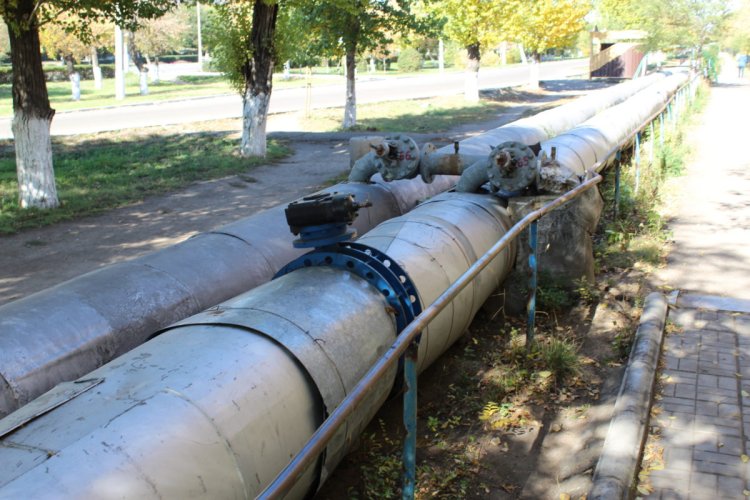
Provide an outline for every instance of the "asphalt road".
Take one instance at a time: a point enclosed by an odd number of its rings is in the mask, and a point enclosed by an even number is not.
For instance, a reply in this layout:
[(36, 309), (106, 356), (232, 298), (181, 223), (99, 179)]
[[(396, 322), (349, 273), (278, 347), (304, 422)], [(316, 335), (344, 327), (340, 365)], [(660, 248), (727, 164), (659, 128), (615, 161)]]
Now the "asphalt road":
[[(223, 95), (212, 97), (196, 98), (150, 104), (128, 105), (57, 113), (53, 121), (51, 131), (53, 135), (69, 135), (93, 133), (104, 131), (240, 117), (242, 109), (241, 98), (237, 95)], [(464, 72), (397, 78), (363, 78), (357, 82), (357, 103), (367, 103), (460, 94), (464, 87)], [(529, 81), (529, 66), (516, 66), (480, 70), (479, 82), (480, 88), (495, 88), (522, 85)], [(269, 113), (283, 113), (303, 110), (306, 97), (306, 89), (301, 87), (273, 90)], [(541, 80), (552, 80), (582, 74), (587, 70), (588, 61), (584, 59), (541, 63), (539, 70)], [(312, 108), (342, 107), (345, 101), (345, 89), (342, 83), (312, 87), (310, 100)], [(11, 118), (1, 118), (0, 123), (0, 138), (12, 138)]]

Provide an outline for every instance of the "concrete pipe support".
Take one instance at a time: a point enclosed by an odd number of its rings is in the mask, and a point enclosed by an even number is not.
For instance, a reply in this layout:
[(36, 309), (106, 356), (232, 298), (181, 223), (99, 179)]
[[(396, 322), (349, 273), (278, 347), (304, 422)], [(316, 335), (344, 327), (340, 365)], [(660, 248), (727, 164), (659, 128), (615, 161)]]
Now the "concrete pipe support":
[[(323, 266), (312, 266), (294, 271), (174, 326), (162, 334), (73, 383), (65, 383), (0, 421), (0, 498), (140, 498), (253, 498), (269, 483), (374, 362), (396, 338), (395, 316), (382, 291), (350, 271)], [(359, 241), (385, 253), (407, 273), (422, 303), (427, 305), (508, 230), (510, 223), (505, 211), (494, 197), (469, 194), (442, 194), (402, 217), (383, 223)], [(465, 331), (475, 312), (510, 270), (514, 252), (506, 250), (425, 330), (419, 352), (419, 365), (422, 370)], [(377, 410), (393, 386), (396, 370), (379, 384), (289, 496), (297, 499), (315, 490)]]

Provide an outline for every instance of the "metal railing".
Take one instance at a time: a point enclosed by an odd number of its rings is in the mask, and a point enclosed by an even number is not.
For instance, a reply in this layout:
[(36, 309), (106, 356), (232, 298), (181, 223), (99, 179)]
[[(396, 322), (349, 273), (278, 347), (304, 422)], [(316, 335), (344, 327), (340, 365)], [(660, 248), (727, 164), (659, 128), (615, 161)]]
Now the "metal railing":
[[(588, 174), (589, 178), (578, 186), (523, 217), (499, 240), (405, 328), (388, 349), (375, 363), (318, 429), (294, 458), (260, 494), (257, 498), (263, 500), (282, 498), (297, 482), (325, 449), (338, 430), (366, 397), (369, 391), (403, 356), (404, 382), (404, 405), (403, 418), (406, 431), (403, 454), (404, 474), (402, 498), (413, 499), (416, 480), (417, 377), (417, 356), (419, 340), (422, 331), (460, 292), (528, 227), (530, 248), (529, 258), (530, 276), (530, 292), (528, 304), (527, 346), (534, 341), (534, 332), (538, 261), (537, 256), (537, 222), (541, 217), (575, 199), (601, 182), (603, 178), (599, 172), (616, 156), (615, 214), (619, 205), (620, 151), (635, 139), (635, 146), (640, 149), (640, 133), (650, 125), (653, 132), (653, 122), (659, 116), (661, 133), (660, 138), (662, 150), (664, 146), (663, 113), (667, 110), (670, 123), (674, 127), (676, 114), (671, 107), (674, 100), (682, 101), (681, 95), (695, 81), (691, 79), (671, 96), (665, 105), (592, 167)], [(640, 153), (636, 152), (637, 177), (640, 175)]]

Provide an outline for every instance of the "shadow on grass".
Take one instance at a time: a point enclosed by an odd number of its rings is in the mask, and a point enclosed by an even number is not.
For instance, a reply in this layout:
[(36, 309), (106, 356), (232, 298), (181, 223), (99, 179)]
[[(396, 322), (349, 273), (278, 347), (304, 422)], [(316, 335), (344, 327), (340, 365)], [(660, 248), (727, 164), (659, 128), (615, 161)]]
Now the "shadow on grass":
[(161, 135), (153, 134), (125, 138), (115, 135), (89, 140), (53, 139), (53, 149), (56, 181), (61, 207), (55, 210), (21, 210), (18, 205), (16, 171), (14, 151), (11, 141), (0, 142), (0, 234), (9, 234), (25, 228), (42, 226), (82, 216), (91, 215), (141, 200), (147, 196), (178, 190), (193, 182), (218, 178), (247, 171), (254, 167), (286, 156), (290, 150), (277, 141), (269, 141), (267, 158), (245, 158), (238, 155), (236, 139), (231, 132), (202, 133)]

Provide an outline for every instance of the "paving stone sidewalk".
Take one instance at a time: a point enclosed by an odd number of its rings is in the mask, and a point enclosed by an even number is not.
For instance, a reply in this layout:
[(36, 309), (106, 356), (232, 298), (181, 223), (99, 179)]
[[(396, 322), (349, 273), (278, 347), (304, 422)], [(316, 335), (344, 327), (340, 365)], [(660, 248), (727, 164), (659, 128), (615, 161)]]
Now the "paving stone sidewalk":
[(750, 427), (750, 301), (729, 299), (713, 296), (681, 295), (667, 317), (675, 326), (668, 329), (663, 351), (664, 368), (660, 378), (661, 394), (656, 397), (650, 423), (651, 429), (661, 436), (657, 439), (650, 439), (646, 447), (663, 447), (664, 470), (651, 470), (648, 480), (655, 490), (647, 498), (675, 499), (744, 498), (744, 492), (750, 489), (748, 484), (750, 464), (745, 461), (748, 454)]
[[(657, 382), (661, 390), (655, 397), (649, 429), (659, 437), (648, 439), (645, 451), (657, 470), (647, 471), (645, 484), (653, 486), (655, 491), (645, 497), (656, 499), (741, 499), (750, 496), (750, 452), (750, 250), (750, 159), (740, 150), (747, 142), (747, 117), (750, 112), (750, 79), (737, 77), (733, 61), (727, 61), (719, 83), (713, 87), (700, 123), (683, 138), (693, 146), (693, 153), (685, 175), (673, 187), (674, 199), (667, 200), (669, 224), (674, 236), (674, 243), (665, 268), (660, 270), (652, 283), (656, 286), (666, 285), (679, 292), (669, 312), (662, 356), (662, 371)], [(660, 470), (659, 452), (662, 448), (664, 469)], [(650, 464), (647, 456), (642, 465)]]

